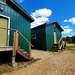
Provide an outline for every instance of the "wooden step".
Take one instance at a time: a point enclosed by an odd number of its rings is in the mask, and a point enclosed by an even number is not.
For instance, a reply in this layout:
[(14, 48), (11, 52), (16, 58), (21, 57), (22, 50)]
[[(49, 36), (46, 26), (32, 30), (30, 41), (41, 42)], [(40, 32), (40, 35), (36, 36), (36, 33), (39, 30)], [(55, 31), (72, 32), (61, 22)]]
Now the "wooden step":
[(12, 46), (0, 46), (0, 51), (12, 51)]
[(22, 50), (17, 50), (17, 54), (18, 53), (22, 56), (28, 60), (29, 60), (28, 55), (28, 53), (27, 53)]
[(58, 47), (58, 44), (53, 44), (53, 47)]
[(49, 50), (57, 52), (58, 50), (58, 48), (52, 48)]
[(53, 44), (50, 50), (53, 51), (58, 51), (58, 44)]

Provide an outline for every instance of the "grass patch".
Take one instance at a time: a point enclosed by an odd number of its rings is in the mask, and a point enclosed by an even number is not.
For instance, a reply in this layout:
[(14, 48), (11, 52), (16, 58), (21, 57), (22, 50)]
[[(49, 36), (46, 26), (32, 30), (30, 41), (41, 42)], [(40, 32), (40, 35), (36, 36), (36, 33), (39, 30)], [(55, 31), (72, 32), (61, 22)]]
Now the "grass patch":
[(22, 68), (26, 68), (27, 66), (32, 64), (36, 62), (42, 58), (37, 58), (30, 61), (22, 62), (17, 62), (17, 67), (12, 67), (6, 64), (3, 64), (3, 66), (1, 66), (0, 71), (0, 75), (4, 74), (2, 73), (11, 72), (16, 70), (20, 70)]
[(42, 58), (37, 58), (32, 61), (28, 62), (27, 66), (28, 65), (29, 65), (36, 62), (37, 61), (41, 59)]
[(5, 72), (2, 71), (0, 71), (0, 75), (1, 75)]
[(1, 75), (6, 72), (11, 72), (13, 70), (9, 68), (7, 69), (3, 69), (0, 71), (0, 75)]
[(75, 46), (66, 46), (66, 48), (64, 49), (69, 50), (75, 50)]

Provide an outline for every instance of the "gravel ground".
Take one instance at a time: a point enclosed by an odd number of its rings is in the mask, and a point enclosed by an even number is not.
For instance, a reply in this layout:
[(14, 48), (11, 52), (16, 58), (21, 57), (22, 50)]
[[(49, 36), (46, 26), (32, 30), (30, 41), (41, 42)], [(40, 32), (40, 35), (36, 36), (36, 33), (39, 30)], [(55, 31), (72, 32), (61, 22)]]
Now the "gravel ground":
[(57, 53), (58, 52), (49, 52), (36, 50), (32, 50), (32, 56), (36, 58), (41, 58), (41, 60), (37, 61), (37, 62), (32, 64), (28, 66), (26, 67), (28, 68), (23, 68), (19, 70), (11, 72), (12, 73), (5, 73), (2, 75), (75, 75), (75, 51), (65, 51)]

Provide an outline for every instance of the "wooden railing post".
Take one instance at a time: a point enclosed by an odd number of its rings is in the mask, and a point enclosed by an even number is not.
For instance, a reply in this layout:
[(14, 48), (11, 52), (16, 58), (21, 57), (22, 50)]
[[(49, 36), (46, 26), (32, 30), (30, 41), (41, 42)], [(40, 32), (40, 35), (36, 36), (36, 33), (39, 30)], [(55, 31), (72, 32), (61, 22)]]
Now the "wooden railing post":
[(65, 46), (66, 48), (66, 38), (64, 38)]
[(14, 31), (13, 43), (13, 49), (12, 56), (15, 56), (16, 55), (16, 51), (18, 48), (18, 35), (17, 31), (18, 30)]
[(31, 46), (29, 42), (29, 60), (31, 60)]
[(66, 46), (66, 38), (63, 38), (63, 45), (65, 49)]
[(16, 65), (15, 61), (16, 51), (18, 48), (18, 34), (16, 29), (14, 32), (13, 42), (13, 46), (12, 55), (12, 66), (14, 67)]
[(58, 43), (58, 48), (60, 51), (60, 43)]

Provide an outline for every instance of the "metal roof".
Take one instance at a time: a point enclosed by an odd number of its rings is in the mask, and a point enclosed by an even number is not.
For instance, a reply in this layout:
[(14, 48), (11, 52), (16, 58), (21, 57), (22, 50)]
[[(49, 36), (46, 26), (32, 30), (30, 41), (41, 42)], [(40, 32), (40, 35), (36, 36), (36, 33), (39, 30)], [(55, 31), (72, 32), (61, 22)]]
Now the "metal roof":
[(15, 2), (13, 1), (15, 0), (9, 0), (15, 7), (16, 8), (20, 10), (32, 23), (34, 20), (34, 18), (29, 15), (26, 11), (21, 8), (23, 7), (21, 7)]
[(33, 30), (38, 29), (42, 27), (47, 26), (54, 24), (56, 24), (56, 25), (59, 29), (60, 31), (64, 31), (63, 30), (59, 24), (57, 24), (59, 23), (55, 21), (53, 22), (45, 23), (37, 26), (33, 28), (30, 29)]
[(55, 22), (50, 22), (46, 25), (56, 24), (56, 26), (61, 30), (59, 31), (63, 31), (62, 27), (59, 25), (57, 21), (53, 21)]

